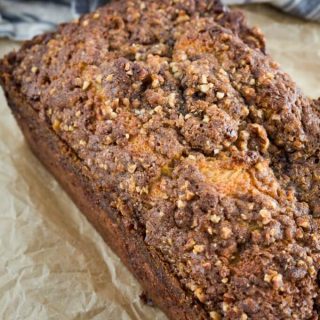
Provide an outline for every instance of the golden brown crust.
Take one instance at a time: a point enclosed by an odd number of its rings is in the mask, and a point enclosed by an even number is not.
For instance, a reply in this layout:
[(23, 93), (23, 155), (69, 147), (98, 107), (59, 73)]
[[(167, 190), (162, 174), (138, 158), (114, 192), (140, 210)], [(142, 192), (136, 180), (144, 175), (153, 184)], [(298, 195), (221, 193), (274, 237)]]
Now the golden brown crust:
[[(265, 54), (263, 38), (258, 31), (248, 28), (238, 12), (225, 12), (216, 1), (136, 1), (122, 0), (111, 4), (73, 23), (61, 26), (57, 33), (41, 36), (26, 44), (20, 51), (5, 58), (1, 64), (1, 80), (14, 113), (35, 153), (55, 175), (107, 241), (141, 282), (152, 299), (173, 319), (225, 318), (233, 319), (316, 319), (319, 288), (317, 282), (320, 259), (317, 176), (318, 164), (319, 126), (318, 101), (312, 101), (303, 95), (292, 80)], [(305, 162), (308, 169), (300, 169)]]
[(92, 189), (92, 186), (86, 177), (81, 174), (81, 165), (72, 150), (51, 131), (45, 123), (38, 118), (34, 110), (25, 101), (17, 98), (8, 100), (10, 107), (29, 145), (34, 153), (44, 165), (55, 177), (67, 192), (75, 203), (97, 230), (112, 249), (140, 282), (154, 303), (162, 309), (170, 318), (179, 320), (198, 319), (205, 319), (206, 315), (193, 300), (188, 297), (174, 278), (168, 271), (156, 252), (147, 247), (141, 237), (133, 232), (129, 232), (120, 222), (116, 211), (110, 208), (106, 194)]

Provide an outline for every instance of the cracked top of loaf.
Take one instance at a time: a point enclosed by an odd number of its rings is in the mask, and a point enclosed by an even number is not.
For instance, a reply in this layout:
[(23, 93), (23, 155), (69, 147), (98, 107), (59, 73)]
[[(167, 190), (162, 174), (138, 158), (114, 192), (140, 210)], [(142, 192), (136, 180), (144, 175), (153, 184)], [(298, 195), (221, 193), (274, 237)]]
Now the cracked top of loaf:
[(61, 139), (71, 148), (82, 165), (82, 173), (88, 177), (97, 190), (108, 193), (110, 204), (118, 213), (124, 226), (140, 234), (146, 244), (156, 250), (189, 297), (213, 319), (317, 319), (319, 296), (317, 274), (320, 266), (319, 199), (319, 101), (304, 96), (296, 85), (265, 52), (264, 40), (259, 30), (247, 26), (241, 13), (224, 9), (216, 0), (135, 1), (119, 0), (71, 23), (60, 26), (57, 32), (38, 37), (24, 45), (21, 50), (6, 57), (1, 64), (1, 79), (3, 85), (10, 81)]

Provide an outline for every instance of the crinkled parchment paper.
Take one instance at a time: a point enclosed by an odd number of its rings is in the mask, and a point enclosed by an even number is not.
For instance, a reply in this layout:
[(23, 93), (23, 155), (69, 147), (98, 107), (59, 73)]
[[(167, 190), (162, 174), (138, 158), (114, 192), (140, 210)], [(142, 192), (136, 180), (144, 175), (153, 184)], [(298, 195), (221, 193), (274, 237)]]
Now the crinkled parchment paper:
[[(2, 92), (0, 92), (0, 319), (60, 319), (153, 319), (158, 320), (167, 318), (158, 310), (145, 305), (140, 300), (141, 288), (115, 255), (111, 251), (93, 228), (86, 220), (53, 178), (30, 152), (6, 104)], [(262, 6), (254, 6), (245, 8), (252, 24), (259, 25), (267, 36), (267, 49), (282, 66), (298, 83), (307, 94), (315, 98), (320, 96), (320, 25), (284, 16), (273, 9)], [(19, 45), (1, 39), (0, 44), (0, 55)]]

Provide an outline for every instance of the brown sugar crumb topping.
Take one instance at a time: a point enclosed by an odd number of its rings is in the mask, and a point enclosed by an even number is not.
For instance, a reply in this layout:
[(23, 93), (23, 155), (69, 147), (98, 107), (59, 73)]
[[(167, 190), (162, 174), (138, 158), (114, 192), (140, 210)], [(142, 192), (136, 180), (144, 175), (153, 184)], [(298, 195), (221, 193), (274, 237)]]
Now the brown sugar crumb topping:
[(215, 0), (139, 1), (119, 0), (60, 28), (56, 33), (44, 36), (18, 53), (13, 75), (22, 92), (41, 117), (75, 153), (98, 191), (106, 192), (126, 227), (144, 236), (145, 243), (159, 253), (188, 295), (205, 310), (211, 319), (316, 319), (319, 296), (317, 277), (320, 262), (319, 203), (319, 101), (313, 101), (304, 96), (289, 77), (265, 54), (264, 41), (259, 30), (248, 28), (239, 12), (225, 11)]

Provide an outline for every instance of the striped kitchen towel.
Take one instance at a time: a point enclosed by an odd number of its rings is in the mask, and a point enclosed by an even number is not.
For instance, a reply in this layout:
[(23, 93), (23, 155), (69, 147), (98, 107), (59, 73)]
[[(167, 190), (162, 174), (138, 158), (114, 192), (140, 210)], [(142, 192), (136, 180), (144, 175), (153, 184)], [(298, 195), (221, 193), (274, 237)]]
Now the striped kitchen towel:
[[(79, 16), (84, 13), (91, 11), (110, 0), (0, 0), (0, 37), (8, 37), (15, 40), (23, 40), (32, 38), (35, 35), (54, 29), (57, 24), (71, 20)], [(320, 21), (320, 0), (221, 0), (226, 4), (268, 3), (280, 8), (283, 11), (311, 20)]]
[(320, 0), (221, 0), (226, 4), (237, 4), (260, 3), (268, 3), (273, 5), (290, 14), (292, 14), (309, 20), (320, 21)]

